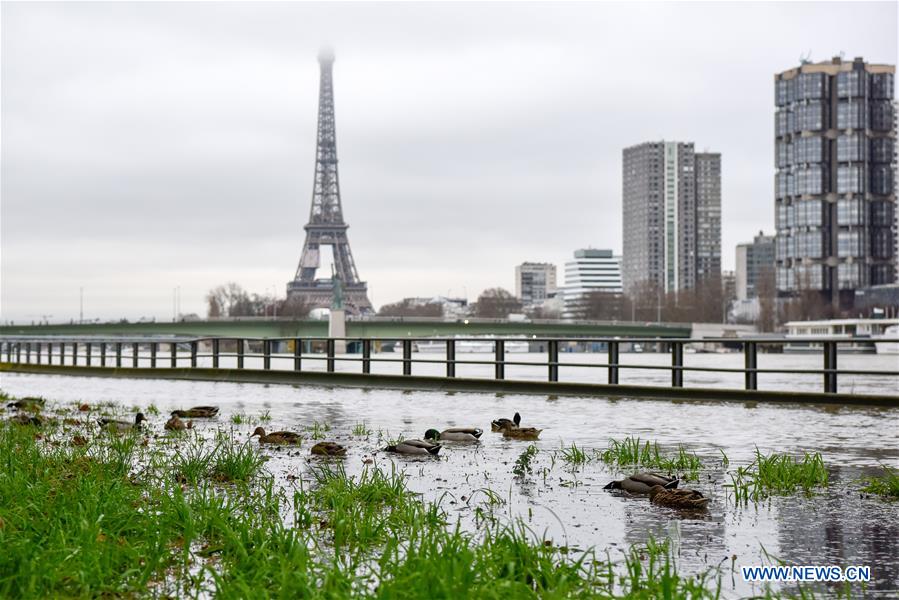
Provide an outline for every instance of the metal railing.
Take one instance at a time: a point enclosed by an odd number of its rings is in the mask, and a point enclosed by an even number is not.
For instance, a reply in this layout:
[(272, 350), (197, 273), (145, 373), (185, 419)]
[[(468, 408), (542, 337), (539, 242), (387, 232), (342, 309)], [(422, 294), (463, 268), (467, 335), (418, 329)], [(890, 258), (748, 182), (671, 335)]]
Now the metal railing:
[[(412, 376), (414, 364), (442, 364), (445, 368), (445, 378), (456, 378), (458, 365), (492, 365), (495, 380), (505, 380), (507, 366), (545, 367), (548, 382), (559, 382), (560, 367), (607, 369), (607, 385), (645, 385), (641, 382), (627, 381), (621, 375), (628, 370), (669, 370), (671, 387), (683, 388), (685, 372), (743, 374), (744, 390), (758, 390), (759, 374), (816, 375), (821, 377), (824, 393), (837, 394), (840, 375), (891, 377), (897, 382), (892, 388), (894, 395), (899, 389), (899, 370), (887, 371), (838, 368), (838, 348), (841, 344), (858, 345), (859, 339), (781, 338), (484, 338), (335, 338), (319, 337), (247, 338), (223, 337), (133, 338), (63, 337), (33, 336), (0, 338), (0, 360), (14, 364), (40, 364), (66, 366), (177, 368), (186, 364), (195, 369), (200, 358), (209, 358), (213, 369), (221, 369), (222, 358), (233, 358), (237, 369), (244, 369), (248, 358), (262, 359), (263, 370), (272, 370), (272, 360), (292, 361), (291, 370), (303, 371), (303, 361), (324, 361), (326, 373), (334, 373), (338, 362), (361, 363), (361, 374), (372, 374), (372, 363), (400, 363), (402, 376)], [(808, 344), (811, 351), (819, 345), (823, 361), (821, 369), (759, 368), (758, 355), (761, 349), (782, 351), (787, 344)], [(685, 365), (684, 350), (692, 344), (713, 344), (738, 348), (744, 358), (742, 368)], [(622, 364), (620, 357), (621, 346), (636, 344), (654, 346), (671, 355), (670, 365)], [(606, 362), (577, 363), (560, 360), (560, 347), (579, 344), (602, 345)], [(527, 342), (531, 348), (540, 347), (547, 358), (541, 362), (508, 360), (506, 342)], [(493, 347), (492, 360), (458, 359), (457, 352), (459, 342), (491, 343)], [(415, 357), (413, 351), (416, 344), (442, 343), (444, 356), (439, 358)], [(401, 359), (372, 355), (373, 348), (376, 352), (392, 346), (393, 352), (400, 351)], [(352, 353), (337, 355), (338, 344), (349, 345)], [(875, 342), (895, 343), (899, 340), (883, 338)], [(287, 346), (288, 352), (276, 352), (281, 345)]]

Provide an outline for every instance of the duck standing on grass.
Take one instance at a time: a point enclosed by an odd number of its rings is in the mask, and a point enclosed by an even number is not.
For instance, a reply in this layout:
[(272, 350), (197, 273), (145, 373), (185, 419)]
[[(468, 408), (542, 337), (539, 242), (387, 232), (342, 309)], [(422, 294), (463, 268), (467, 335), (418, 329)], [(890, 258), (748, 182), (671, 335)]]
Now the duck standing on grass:
[(103, 417), (99, 418), (98, 422), (102, 427), (112, 431), (122, 433), (132, 431), (139, 431), (142, 427), (141, 423), (147, 419), (142, 412), (138, 412), (133, 423), (128, 421), (119, 420)]
[(439, 444), (428, 441), (415, 439), (411, 439), (401, 441), (394, 445), (387, 446), (384, 451), (407, 455), (415, 455), (424, 456), (431, 455), (436, 456), (442, 446)]
[(311, 449), (310, 454), (320, 456), (343, 457), (346, 455), (346, 448), (334, 442), (323, 441), (315, 444)]
[(670, 489), (677, 488), (679, 480), (675, 478), (655, 473), (645, 472), (637, 473), (619, 481), (612, 481), (603, 488), (607, 490), (621, 489), (634, 494), (649, 494), (653, 486), (661, 486), (666, 489)]
[(171, 412), (172, 417), (185, 418), (215, 418), (218, 414), (220, 408), (213, 406), (197, 406), (184, 410), (176, 410)]
[(435, 429), (428, 429), (424, 435), (424, 439), (430, 441), (446, 441), (469, 442), (477, 442), (484, 431), (479, 428), (450, 428), (440, 432)]
[(705, 497), (699, 492), (695, 490), (683, 489), (666, 489), (660, 485), (654, 485), (649, 492), (651, 504), (679, 509), (706, 510), (709, 499)]
[(282, 431), (273, 432), (267, 434), (263, 427), (257, 427), (250, 437), (258, 435), (260, 444), (296, 445), (301, 443), (303, 436), (294, 432)]

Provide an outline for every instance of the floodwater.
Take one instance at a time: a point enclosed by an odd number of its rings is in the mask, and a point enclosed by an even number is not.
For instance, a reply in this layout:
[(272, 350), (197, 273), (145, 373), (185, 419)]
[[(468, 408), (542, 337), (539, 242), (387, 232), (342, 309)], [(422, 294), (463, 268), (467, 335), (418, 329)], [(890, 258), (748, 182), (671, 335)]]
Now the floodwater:
[[(743, 582), (738, 567), (771, 564), (776, 558), (792, 564), (870, 565), (872, 577), (867, 596), (899, 597), (899, 504), (860, 495), (858, 477), (878, 472), (880, 464), (899, 469), (899, 409), (748, 403), (679, 403), (671, 401), (440, 392), (80, 377), (4, 373), (3, 390), (14, 395), (42, 395), (55, 402), (114, 402), (126, 409), (155, 405), (162, 413), (151, 418), (150, 428), (160, 433), (168, 410), (202, 404), (220, 405), (221, 416), (213, 422), (195, 422), (201, 428), (233, 430), (237, 436), (248, 436), (266, 410), (272, 416), (265, 429), (301, 431), (314, 422), (330, 424), (329, 438), (350, 447), (345, 463), (348, 473), (360, 473), (367, 458), (388, 470), (392, 464), (410, 475), (410, 487), (430, 500), (438, 499), (469, 528), (477, 528), (476, 515), (488, 508), (487, 488), (504, 501), (492, 511), (501, 521), (521, 516), (536, 535), (575, 549), (591, 548), (616, 560), (629, 545), (645, 542), (650, 536), (673, 539), (682, 571), (698, 572), (719, 566), (724, 597), (741, 597), (761, 592), (760, 585)], [(623, 474), (596, 460), (577, 470), (564, 466), (559, 449), (574, 443), (585, 449), (605, 449), (610, 438), (621, 439), (629, 435), (656, 441), (667, 451), (681, 444), (697, 454), (705, 465), (700, 481), (691, 485), (711, 498), (707, 516), (689, 516), (651, 505), (646, 498), (626, 497), (602, 490), (605, 484)], [(757, 446), (762, 452), (820, 452), (829, 468), (831, 486), (815, 496), (775, 497), (757, 504), (736, 507), (721, 484), (728, 480), (726, 472), (751, 462)], [(479, 444), (445, 444), (438, 459), (405, 459), (380, 451), (390, 437), (422, 437), (426, 429), (455, 426), (482, 427), (485, 431)], [(519, 410), (524, 426), (544, 427), (529, 477), (514, 477), (511, 467), (529, 443), (507, 440), (489, 430), (491, 419), (510, 416)], [(309, 479), (308, 443), (300, 451), (264, 448), (271, 459), (266, 465), (282, 486), (291, 486), (288, 475)], [(362, 422), (374, 433), (361, 437), (352, 435), (353, 426)], [(250, 416), (250, 424), (232, 425), (230, 416), (238, 413)], [(722, 466), (721, 451), (730, 459), (730, 467)]]

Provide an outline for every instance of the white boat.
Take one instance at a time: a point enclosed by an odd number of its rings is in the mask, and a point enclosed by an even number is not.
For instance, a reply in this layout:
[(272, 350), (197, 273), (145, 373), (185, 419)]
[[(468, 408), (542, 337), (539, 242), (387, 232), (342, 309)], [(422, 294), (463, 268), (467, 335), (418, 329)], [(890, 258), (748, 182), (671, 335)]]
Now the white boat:
[(899, 341), (876, 341), (879, 338), (884, 338), (896, 340), (899, 340), (899, 324), (884, 328), (883, 335), (875, 336), (875, 347), (878, 354), (899, 354)]
[(784, 352), (820, 352), (824, 342), (831, 341), (842, 341), (837, 347), (839, 352), (868, 353), (881, 352), (873, 341), (879, 337), (897, 337), (884, 335), (888, 328), (899, 326), (899, 319), (832, 319), (812, 321), (795, 321), (786, 323), (787, 331)]
[[(455, 345), (455, 351), (457, 354), (462, 353), (492, 353), (495, 351), (494, 342), (497, 340), (493, 337), (471, 338), (456, 340)], [(444, 353), (446, 350), (446, 344), (447, 338), (435, 338), (427, 341), (419, 341), (415, 344), (418, 352), (423, 353)], [(504, 349), (506, 353), (525, 353), (529, 352), (529, 344), (527, 340), (523, 338), (521, 339), (505, 339), (505, 344)]]

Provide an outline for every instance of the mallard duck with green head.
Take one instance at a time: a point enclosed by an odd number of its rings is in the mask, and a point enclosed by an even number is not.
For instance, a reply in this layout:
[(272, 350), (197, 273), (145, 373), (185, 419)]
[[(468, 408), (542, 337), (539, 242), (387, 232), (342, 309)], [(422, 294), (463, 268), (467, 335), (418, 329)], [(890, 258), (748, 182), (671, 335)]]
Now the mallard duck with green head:
[(644, 472), (634, 474), (619, 481), (612, 481), (603, 488), (607, 490), (619, 489), (624, 490), (632, 494), (649, 494), (653, 486), (661, 486), (665, 489), (673, 489), (678, 487), (679, 480), (675, 478), (655, 473)]
[(435, 441), (477, 442), (484, 431), (479, 428), (450, 428), (440, 432), (435, 429), (428, 429), (424, 435), (424, 440)]
[(172, 417), (185, 418), (213, 418), (217, 416), (220, 408), (213, 406), (197, 406), (184, 410), (176, 410), (171, 412)]
[(279, 431), (268, 433), (261, 427), (257, 427), (251, 435), (251, 437), (259, 435), (260, 444), (296, 445), (301, 443), (303, 436), (297, 433), (285, 431)]
[(426, 456), (431, 455), (436, 456), (441, 448), (440, 444), (429, 441), (416, 439), (403, 440), (394, 445), (387, 446), (384, 451), (407, 455), (413, 455)]
[(651, 488), (649, 494), (651, 503), (656, 505), (679, 509), (698, 510), (706, 510), (709, 499), (703, 496), (699, 491), (687, 489), (667, 489), (660, 485), (656, 485)]
[(102, 428), (112, 431), (122, 433), (132, 431), (141, 430), (143, 421), (146, 421), (146, 417), (142, 412), (138, 412), (133, 422), (122, 420), (118, 420), (105, 417), (98, 418), (98, 422)]
[(493, 420), (491, 424), (491, 430), (494, 432), (502, 432), (507, 426), (520, 427), (521, 417), (517, 411), (512, 418), (513, 419), (501, 418)]

